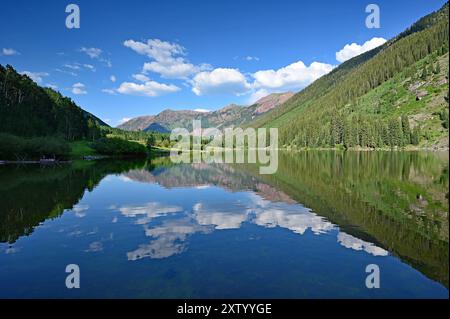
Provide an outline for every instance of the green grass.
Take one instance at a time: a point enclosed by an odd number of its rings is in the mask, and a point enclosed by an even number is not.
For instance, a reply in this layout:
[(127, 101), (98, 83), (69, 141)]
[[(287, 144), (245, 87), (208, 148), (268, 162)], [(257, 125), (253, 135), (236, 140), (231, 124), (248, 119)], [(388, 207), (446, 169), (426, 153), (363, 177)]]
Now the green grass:
[(91, 142), (89, 141), (84, 140), (80, 140), (80, 141), (71, 142), (70, 145), (71, 148), (70, 155), (71, 158), (76, 159), (82, 158), (85, 156), (93, 156), (98, 155), (94, 149), (90, 146)]

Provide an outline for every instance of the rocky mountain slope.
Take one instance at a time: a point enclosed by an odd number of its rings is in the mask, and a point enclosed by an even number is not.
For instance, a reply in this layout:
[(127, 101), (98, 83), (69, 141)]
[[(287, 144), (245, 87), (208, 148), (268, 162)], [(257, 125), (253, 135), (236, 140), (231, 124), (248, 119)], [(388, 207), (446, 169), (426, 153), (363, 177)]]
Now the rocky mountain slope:
[(166, 110), (156, 115), (144, 116), (133, 118), (117, 127), (121, 129), (131, 131), (150, 131), (165, 132), (178, 127), (192, 129), (192, 120), (198, 119), (202, 119), (202, 127), (227, 127), (241, 125), (250, 121), (286, 102), (290, 98), (295, 94), (291, 92), (285, 93), (274, 93), (262, 98), (250, 106), (240, 106), (235, 104), (231, 104), (213, 112), (200, 112), (189, 110)]

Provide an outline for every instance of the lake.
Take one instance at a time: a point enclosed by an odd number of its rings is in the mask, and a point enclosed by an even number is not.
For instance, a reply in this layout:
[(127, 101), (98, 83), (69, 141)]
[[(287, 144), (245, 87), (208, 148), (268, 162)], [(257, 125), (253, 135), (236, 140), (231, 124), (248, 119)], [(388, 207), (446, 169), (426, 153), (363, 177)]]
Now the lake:
[[(353, 152), (307, 151), (279, 153), (279, 169), (275, 175), (260, 175), (256, 164), (174, 164), (166, 157), (137, 161), (81, 161), (54, 167), (0, 165), (0, 298), (448, 298), (449, 267), (448, 202), (449, 182), (448, 153), (404, 152)], [(80, 270), (80, 289), (68, 289), (65, 283), (68, 264), (77, 264)], [(367, 265), (376, 265), (379, 269), (380, 288), (366, 288)]]

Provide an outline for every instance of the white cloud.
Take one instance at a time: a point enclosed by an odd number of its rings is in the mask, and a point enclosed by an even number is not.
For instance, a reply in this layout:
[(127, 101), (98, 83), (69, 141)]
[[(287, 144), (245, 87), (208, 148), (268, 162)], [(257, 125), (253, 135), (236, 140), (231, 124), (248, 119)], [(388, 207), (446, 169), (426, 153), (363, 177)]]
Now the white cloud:
[(129, 217), (137, 217), (136, 224), (144, 225), (149, 223), (153, 219), (157, 217), (169, 215), (170, 214), (182, 212), (182, 207), (173, 205), (167, 205), (162, 203), (156, 202), (152, 202), (142, 205), (136, 205), (124, 206), (118, 209), (124, 216)]
[(348, 44), (345, 45), (344, 48), (337, 52), (336, 53), (336, 60), (342, 63), (350, 59), (363, 53), (371, 50), (385, 43), (387, 39), (375, 37), (370, 40), (366, 41), (364, 44), (360, 45), (356, 43)]
[(124, 117), (126, 118), (122, 118), (122, 119), (118, 121), (118, 125), (122, 124), (129, 121), (130, 120), (132, 119), (130, 118)]
[(92, 71), (95, 72), (96, 70), (94, 66), (90, 64), (70, 63), (67, 63), (62, 66), (68, 69), (75, 70), (81, 70), (82, 66), (84, 68)]
[(102, 53), (102, 50), (98, 48), (89, 48), (83, 47), (79, 50), (82, 52), (86, 53), (90, 58), (94, 59), (99, 58)]
[(258, 61), (260, 60), (259, 57), (253, 56), (246, 56), (244, 59), (247, 61)]
[(87, 92), (84, 84), (78, 82), (78, 83), (73, 84), (71, 91), (74, 94), (78, 95), (82, 95), (87, 94)]
[(103, 243), (99, 241), (95, 241), (97, 242), (92, 242), (89, 246), (89, 248), (84, 251), (86, 252), (99, 252), (103, 251)]
[(75, 214), (77, 217), (81, 218), (86, 216), (86, 212), (88, 211), (89, 207), (89, 205), (81, 204), (76, 204), (72, 209), (72, 210)]
[(186, 51), (184, 47), (178, 44), (159, 40), (160, 39), (148, 39), (147, 42), (142, 42), (131, 40), (125, 40), (123, 45), (133, 50), (139, 54), (147, 56), (154, 61), (145, 63), (143, 67), (143, 72), (151, 72), (159, 74), (165, 78), (180, 79), (184, 79), (201, 71), (210, 69), (212, 67), (207, 64), (195, 65), (187, 61), (184, 57), (186, 55)]
[(64, 67), (74, 70), (78, 70), (81, 68), (77, 65), (75, 64), (65, 64)]
[(129, 48), (142, 55), (146, 55), (149, 57), (162, 62), (169, 61), (173, 60), (175, 55), (185, 55), (185, 48), (178, 44), (159, 40), (160, 39), (148, 39), (146, 43), (141, 42), (132, 40), (128, 40), (124, 41), (124, 45)]
[(214, 225), (214, 228), (219, 230), (224, 229), (236, 229), (240, 228), (242, 223), (247, 220), (247, 214), (245, 208), (239, 203), (231, 203), (224, 208), (222, 205), (218, 205), (216, 208), (215, 205), (209, 205), (205, 203), (198, 203), (193, 206), (193, 213), (198, 224), (205, 226), (208, 225)]
[(105, 93), (112, 95), (115, 95), (116, 93), (116, 91), (112, 89), (103, 89), (101, 90), (104, 94)]
[(111, 82), (116, 82), (116, 77), (113, 75), (111, 75), (110, 78)]
[(143, 69), (144, 72), (152, 72), (157, 73), (166, 78), (185, 78), (197, 72), (196, 68), (193, 64), (187, 63), (182, 62), (181, 60), (177, 59), (170, 63), (166, 64), (159, 62), (154, 61), (149, 63), (145, 63)]
[(299, 90), (307, 86), (320, 77), (328, 73), (333, 69), (333, 65), (318, 62), (314, 62), (307, 66), (301, 61), (299, 61), (277, 70), (267, 70), (259, 71), (253, 74), (255, 80), (254, 85), (255, 89), (264, 89), (268, 91), (276, 91)]
[(49, 76), (49, 73), (43, 72), (36, 72), (25, 71), (21, 72), (22, 75), (26, 75), (38, 84), (42, 82), (43, 77)]
[(95, 72), (96, 70), (94, 66), (90, 64), (83, 64), (83, 66), (87, 69), (91, 70), (91, 71)]
[(193, 110), (196, 112), (205, 113), (207, 113), (211, 112), (210, 110), (199, 108)]
[(253, 104), (262, 98), (267, 96), (271, 93), (268, 90), (264, 89), (259, 89), (255, 91), (250, 95), (250, 96), (248, 100), (248, 104), (252, 105)]
[(7, 56), (21, 55), (20, 54), (20, 53), (14, 49), (10, 48), (3, 48), (2, 51), (2, 55)]
[(146, 82), (150, 81), (150, 78), (143, 74), (133, 74), (132, 77), (138, 81), (142, 82)]
[(89, 56), (90, 58), (99, 60), (99, 61), (104, 63), (107, 67), (111, 68), (112, 66), (112, 64), (110, 60), (108, 59), (106, 59), (101, 56), (103, 52), (101, 49), (97, 48), (89, 48), (83, 47), (79, 50), (82, 52), (83, 52)]
[(211, 71), (206, 71), (198, 73), (191, 82), (192, 84), (192, 90), (197, 96), (213, 93), (218, 93), (240, 95), (248, 92), (252, 85), (248, 83), (246, 78), (238, 69), (224, 68), (218, 68)]
[(60, 69), (58, 68), (57, 68), (54, 70), (61, 73), (68, 74), (74, 76), (78, 76), (78, 74), (74, 72)]
[(389, 252), (381, 248), (376, 246), (372, 243), (364, 241), (353, 236), (340, 231), (337, 237), (337, 241), (344, 247), (358, 251), (362, 250), (366, 252), (375, 256), (388, 256)]
[(130, 95), (147, 96), (154, 97), (159, 96), (163, 94), (172, 93), (176, 92), (180, 90), (180, 88), (172, 84), (166, 84), (153, 81), (148, 81), (141, 84), (129, 82), (123, 82), (117, 90), (118, 93)]

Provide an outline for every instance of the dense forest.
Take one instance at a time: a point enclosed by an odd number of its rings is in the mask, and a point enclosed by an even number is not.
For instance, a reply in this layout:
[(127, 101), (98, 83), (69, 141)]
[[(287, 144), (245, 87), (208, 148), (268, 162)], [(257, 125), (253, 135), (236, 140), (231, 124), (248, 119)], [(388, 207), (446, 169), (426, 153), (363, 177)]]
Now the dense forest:
[(8, 133), (24, 137), (49, 136), (57, 136), (69, 141), (86, 138), (87, 139), (95, 139), (99, 134), (99, 125), (105, 125), (92, 115), (78, 107), (70, 98), (64, 97), (59, 93), (49, 88), (43, 88), (39, 86), (26, 75), (19, 74), (12, 66), (8, 65), (4, 67), (0, 64), (0, 118), (2, 119), (0, 123), (0, 132)]
[(281, 107), (271, 112), (250, 124), (251, 126), (280, 127), (280, 145), (300, 147), (362, 147), (366, 148), (401, 147), (412, 145), (428, 146), (427, 141), (438, 143), (440, 139), (448, 138), (448, 3), (442, 9), (423, 18), (407, 30), (382, 46), (349, 60), (290, 99)]
[[(145, 146), (138, 143), (129, 142), (129, 136), (125, 136), (119, 130), (115, 130), (115, 136), (107, 136), (113, 129), (96, 117), (76, 105), (72, 100), (49, 88), (40, 87), (26, 75), (19, 74), (11, 65), (4, 67), (0, 64), (0, 160), (14, 160), (19, 161), (49, 157), (54, 158), (68, 158), (74, 155), (78, 157), (95, 154), (106, 155), (144, 155), (148, 152)], [(75, 141), (82, 141), (82, 143), (75, 143)]]

